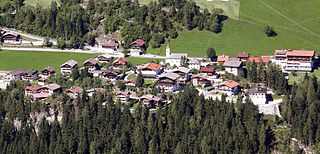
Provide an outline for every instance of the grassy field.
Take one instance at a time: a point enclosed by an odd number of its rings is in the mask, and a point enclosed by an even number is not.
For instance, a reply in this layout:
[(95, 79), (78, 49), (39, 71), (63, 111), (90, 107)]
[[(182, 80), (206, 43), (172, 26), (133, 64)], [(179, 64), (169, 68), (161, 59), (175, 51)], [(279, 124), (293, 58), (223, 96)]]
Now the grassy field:
[(56, 1), (59, 5), (60, 1), (61, 0), (25, 0), (24, 3), (26, 5), (36, 6), (38, 5), (45, 8), (49, 8), (51, 4), (52, 1)]
[(127, 79), (128, 80), (130, 80), (136, 77), (136, 75), (134, 74), (130, 74)]
[[(269, 55), (273, 54), (275, 49), (306, 49), (315, 50), (320, 49), (319, 43), (320, 41), (320, 28), (316, 28), (320, 26), (320, 17), (318, 17), (320, 10), (316, 7), (320, 5), (320, 0), (314, 0), (307, 3), (300, 0), (285, 0), (281, 1), (277, 0), (265, 0), (261, 1), (257, 0), (240, 0), (240, 20), (229, 19), (225, 22), (222, 33), (216, 34), (205, 31), (199, 31), (197, 30), (180, 32), (178, 38), (170, 41), (171, 52), (187, 52), (191, 56), (205, 56), (207, 48), (212, 47), (216, 49), (217, 54), (226, 54), (231, 56), (235, 56), (239, 52), (245, 51), (250, 52), (252, 56)], [(273, 26), (278, 34), (278, 36), (271, 38), (266, 37), (264, 33), (264, 27), (267, 25)], [(163, 45), (158, 49), (154, 49), (148, 48), (147, 51), (156, 54), (165, 55), (165, 45)]]
[[(294, 82), (298, 83), (302, 81), (303, 81), (305, 74), (304, 72), (296, 72), (296, 76), (293, 76), (292, 73), (290, 74), (289, 79), (289, 84), (292, 85), (293, 85)], [(307, 74), (311, 77), (313, 75), (315, 75), (318, 79), (320, 82), (320, 72), (319, 68), (317, 69), (316, 69), (312, 72), (311, 72)]]
[(82, 63), (86, 60), (91, 57), (95, 57), (96, 55), (97, 54), (93, 54), (71, 53), (62, 53), (54, 52), (22, 51), (12, 51), (2, 50), (4, 51), (0, 51), (0, 70), (11, 70), (22, 69), (26, 70), (31, 68), (39, 70), (43, 69), (48, 66), (52, 66), (59, 70), (60, 69), (60, 65), (71, 59), (78, 61), (78, 64), (82, 65)]

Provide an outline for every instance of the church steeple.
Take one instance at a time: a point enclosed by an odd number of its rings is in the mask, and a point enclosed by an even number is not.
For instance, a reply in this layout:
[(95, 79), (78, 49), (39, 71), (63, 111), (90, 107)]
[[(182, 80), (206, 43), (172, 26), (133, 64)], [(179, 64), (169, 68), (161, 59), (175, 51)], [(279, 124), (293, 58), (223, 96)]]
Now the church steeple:
[(167, 44), (166, 51), (166, 57), (169, 57), (171, 55), (170, 48), (169, 44)]

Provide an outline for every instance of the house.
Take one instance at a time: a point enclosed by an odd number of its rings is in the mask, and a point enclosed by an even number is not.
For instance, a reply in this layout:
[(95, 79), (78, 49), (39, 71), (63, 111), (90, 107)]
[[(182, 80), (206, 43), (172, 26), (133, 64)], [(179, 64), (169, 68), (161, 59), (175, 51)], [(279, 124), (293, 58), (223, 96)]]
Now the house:
[(60, 93), (61, 91), (62, 90), (60, 85), (53, 83), (51, 84), (50, 84), (40, 87), (37, 91), (37, 93), (48, 93), (50, 96), (54, 93)]
[(101, 44), (101, 47), (105, 49), (111, 49), (115, 51), (117, 51), (119, 46), (119, 42), (114, 39), (111, 40), (111, 41), (104, 43)]
[(229, 60), (225, 61), (223, 65), (225, 68), (226, 72), (228, 72), (235, 75), (239, 75), (239, 74), (242, 69), (242, 61), (232, 60)]
[(128, 60), (122, 57), (118, 59), (113, 62), (112, 65), (116, 67), (121, 66), (127, 65), (128, 64)]
[(106, 63), (110, 62), (112, 58), (110, 58), (112, 57), (107, 54), (100, 54), (102, 55), (98, 55), (96, 58), (99, 62), (100, 63)]
[(157, 83), (158, 87), (162, 89), (166, 92), (173, 92), (179, 90), (180, 85), (179, 84), (178, 77), (179, 79), (180, 75), (175, 73), (169, 73), (167, 74), (166, 74), (159, 76)]
[(79, 94), (81, 94), (83, 91), (83, 89), (77, 86), (72, 88), (71, 88), (67, 90), (66, 89), (66, 93), (70, 98), (74, 99), (77, 98)]
[(92, 71), (91, 72), (92, 76), (95, 77), (100, 77), (103, 71), (101, 70), (94, 70)]
[(223, 55), (224, 56), (218, 56), (217, 61), (219, 63), (223, 63), (229, 59), (231, 57), (227, 56)]
[(113, 70), (114, 69), (110, 69), (106, 70), (102, 71), (102, 72), (101, 76), (105, 79), (107, 79), (111, 81), (114, 81), (118, 79), (119, 77), (119, 71)]
[(76, 61), (72, 59), (70, 60), (65, 63), (61, 65), (61, 73), (64, 74), (71, 74), (74, 69), (77, 65), (78, 64), (77, 61)]
[(143, 40), (139, 39), (135, 40), (134, 42), (130, 43), (130, 55), (133, 56), (138, 56), (145, 52), (146, 46), (145, 47), (145, 42)]
[(90, 89), (86, 91), (89, 97), (92, 97), (94, 93), (97, 93), (95, 92), (100, 93), (105, 93), (107, 90), (103, 88), (94, 88)]
[(40, 86), (36, 85), (34, 86), (27, 86), (25, 89), (25, 95), (28, 96), (32, 95), (33, 94), (38, 93), (38, 91), (40, 88)]
[(38, 85), (43, 86), (45, 85), (45, 81), (48, 79), (46, 77), (42, 77), (38, 79)]
[(262, 104), (267, 104), (267, 90), (265, 88), (255, 87), (257, 88), (253, 88), (249, 89), (248, 93), (249, 97), (253, 104), (257, 105)]
[(215, 68), (213, 67), (201, 67), (200, 69), (200, 73), (205, 74), (209, 76), (210, 76), (214, 75), (215, 71)]
[(2, 38), (4, 41), (4, 43), (14, 43), (21, 42), (22, 40), (21, 36), (20, 35), (15, 33), (10, 32), (8, 33), (4, 33), (2, 37)]
[(270, 62), (270, 57), (250, 57), (249, 60), (249, 62), (253, 62), (257, 63), (261, 62), (266, 63)]
[(48, 93), (35, 93), (37, 94), (32, 94), (31, 97), (32, 100), (42, 100), (47, 98), (51, 95)]
[(315, 51), (295, 50), (276, 50), (274, 56), (274, 62), (278, 65), (280, 65), (281, 69), (287, 71), (302, 71), (309, 72), (313, 70), (314, 64), (314, 55)]
[(238, 58), (242, 61), (247, 61), (249, 58), (250, 53), (246, 52), (241, 52), (237, 54), (237, 58)]
[(201, 63), (198, 59), (194, 58), (189, 58), (188, 63), (188, 68), (193, 69), (200, 70)]
[(27, 81), (31, 81), (35, 80), (38, 76), (38, 71), (34, 69), (30, 69), (26, 71), (25, 71), (23, 76), (22, 77), (23, 80)]
[(115, 96), (118, 101), (119, 99), (120, 103), (126, 103), (130, 101), (130, 95), (131, 95), (134, 93), (130, 91), (117, 91)]
[(83, 66), (86, 68), (88, 68), (88, 71), (92, 71), (95, 70), (100, 69), (100, 68), (98, 64), (98, 60), (94, 59), (95, 58), (91, 58), (87, 60), (83, 63)]
[(190, 69), (185, 67), (179, 67), (174, 69), (173, 69), (172, 73), (178, 74), (179, 76), (178, 80), (180, 83), (181, 84), (186, 84), (189, 80), (190, 82), (190, 74), (189, 76)]
[(19, 80), (21, 80), (22, 76), (23, 76), (25, 71), (20, 69), (21, 70), (18, 70), (12, 71), (6, 74), (4, 78), (4, 79), (9, 81), (14, 80), (14, 81)]
[(240, 84), (232, 80), (227, 80), (229, 81), (225, 81), (218, 85), (216, 88), (217, 91), (228, 95), (229, 96), (236, 95), (238, 94), (240, 90), (239, 85)]
[(169, 45), (167, 45), (166, 50), (166, 56), (165, 63), (169, 64), (171, 66), (177, 66), (177, 67), (181, 66), (185, 63), (186, 65), (188, 62), (188, 54), (186, 53), (171, 53)]
[(143, 77), (152, 78), (157, 78), (155, 77), (163, 72), (162, 67), (161, 65), (154, 63), (147, 63), (139, 66), (138, 65), (137, 71), (139, 74), (140, 72)]
[(141, 102), (149, 109), (157, 109), (158, 107), (163, 105), (163, 101), (164, 101), (162, 98), (155, 96), (151, 94), (146, 94), (148, 95), (142, 95), (144, 96), (140, 97), (140, 102)]
[(41, 76), (43, 77), (47, 77), (54, 74), (55, 72), (55, 68), (50, 66), (48, 67), (47, 67), (41, 71)]
[(136, 86), (137, 78), (138, 77), (135, 77), (127, 81), (126, 82), (126, 86), (134, 86), (135, 87)]
[(206, 76), (198, 74), (194, 74), (193, 76), (192, 74), (191, 81), (192, 79), (192, 84), (195, 86), (200, 86), (202, 87), (211, 86), (211, 82), (208, 80)]

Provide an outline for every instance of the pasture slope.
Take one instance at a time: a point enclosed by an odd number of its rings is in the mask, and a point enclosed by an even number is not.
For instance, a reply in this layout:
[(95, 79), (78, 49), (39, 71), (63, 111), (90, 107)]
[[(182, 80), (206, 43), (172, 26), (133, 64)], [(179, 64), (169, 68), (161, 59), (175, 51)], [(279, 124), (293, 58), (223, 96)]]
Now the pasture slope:
[[(319, 43), (320, 41), (320, 29), (316, 27), (320, 27), (320, 10), (316, 7), (320, 5), (320, 0), (307, 1), (295, 0), (240, 0), (240, 18), (237, 20), (229, 18), (224, 24), (223, 31), (219, 34), (215, 34), (204, 31), (199, 31), (197, 30), (180, 32), (179, 38), (170, 41), (170, 46), (173, 52), (187, 52), (191, 56), (206, 56), (206, 48), (214, 47), (218, 54), (224, 54), (234, 56), (239, 52), (245, 51), (251, 53), (251, 56), (270, 55), (277, 49), (295, 49), (316, 50), (320, 49)], [(266, 37), (264, 33), (264, 27), (267, 25), (273, 26), (278, 34), (278, 36), (271, 38)], [(165, 45), (163, 45), (158, 49), (148, 48), (148, 52), (156, 54), (165, 55)]]

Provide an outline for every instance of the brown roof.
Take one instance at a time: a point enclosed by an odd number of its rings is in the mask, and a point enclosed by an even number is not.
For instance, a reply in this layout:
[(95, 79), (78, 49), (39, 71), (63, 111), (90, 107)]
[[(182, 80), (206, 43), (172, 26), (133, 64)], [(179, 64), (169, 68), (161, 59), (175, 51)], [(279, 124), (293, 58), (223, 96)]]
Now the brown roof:
[(20, 70), (16, 70), (11, 72), (9, 72), (9, 74), (14, 76), (20, 74), (24, 74), (25, 71), (21, 69)]
[(298, 50), (276, 50), (274, 56), (280, 57), (281, 56), (285, 57), (288, 56), (301, 56), (310, 57), (314, 56), (314, 51), (310, 51)]
[(83, 89), (77, 86), (72, 88), (71, 88), (66, 91), (68, 91), (72, 93), (82, 93), (83, 91)]
[(25, 90), (36, 91), (41, 88), (37, 85), (34, 86), (27, 86), (25, 89)]
[(136, 77), (132, 78), (132, 79), (127, 81), (127, 83), (131, 83), (136, 84), (137, 80), (137, 77)]
[(46, 98), (50, 96), (50, 94), (48, 93), (39, 93), (37, 94), (32, 94), (32, 98), (37, 99), (42, 98)]
[(113, 62), (112, 64), (119, 63), (123, 65), (127, 64), (128, 62), (128, 60), (122, 57), (118, 59)]
[(42, 70), (42, 71), (46, 70), (50, 72), (54, 72), (56, 70), (54, 69), (56, 68), (49, 66)]
[(88, 62), (94, 65), (96, 65), (98, 62), (99, 61), (93, 58), (91, 58), (87, 60), (82, 64), (88, 63)]
[(228, 87), (233, 88), (239, 85), (240, 84), (232, 80), (227, 80), (229, 81), (224, 81), (223, 83), (219, 84), (219, 86), (223, 86), (223, 85)]
[(102, 44), (102, 47), (110, 48), (114, 47), (118, 47), (119, 45), (118, 41), (117, 41), (113, 39), (112, 41), (108, 42)]
[(270, 61), (270, 57), (250, 57), (249, 60), (251, 62), (255, 61), (257, 63), (261, 61), (264, 63), (266, 63)]
[(217, 61), (220, 62), (224, 62), (226, 61), (231, 57), (227, 56), (223, 56), (225, 55), (221, 56), (218, 56), (218, 57)]
[(248, 58), (249, 57), (249, 53), (245, 52), (241, 52), (237, 54), (237, 57), (240, 58)]
[(145, 99), (152, 100), (157, 102), (162, 101), (162, 98), (155, 96), (151, 94), (146, 94), (148, 95), (144, 95), (139, 99)]
[(146, 69), (150, 69), (154, 71), (156, 71), (160, 69), (161, 67), (161, 65), (154, 63), (148, 63), (144, 64), (137, 68), (139, 70)]
[(60, 88), (61, 88), (61, 86), (57, 84), (53, 83), (54, 84), (50, 84), (46, 86), (44, 86), (52, 90), (56, 90)]
[(200, 70), (200, 72), (208, 72), (213, 73), (215, 71), (214, 67), (201, 67)]

